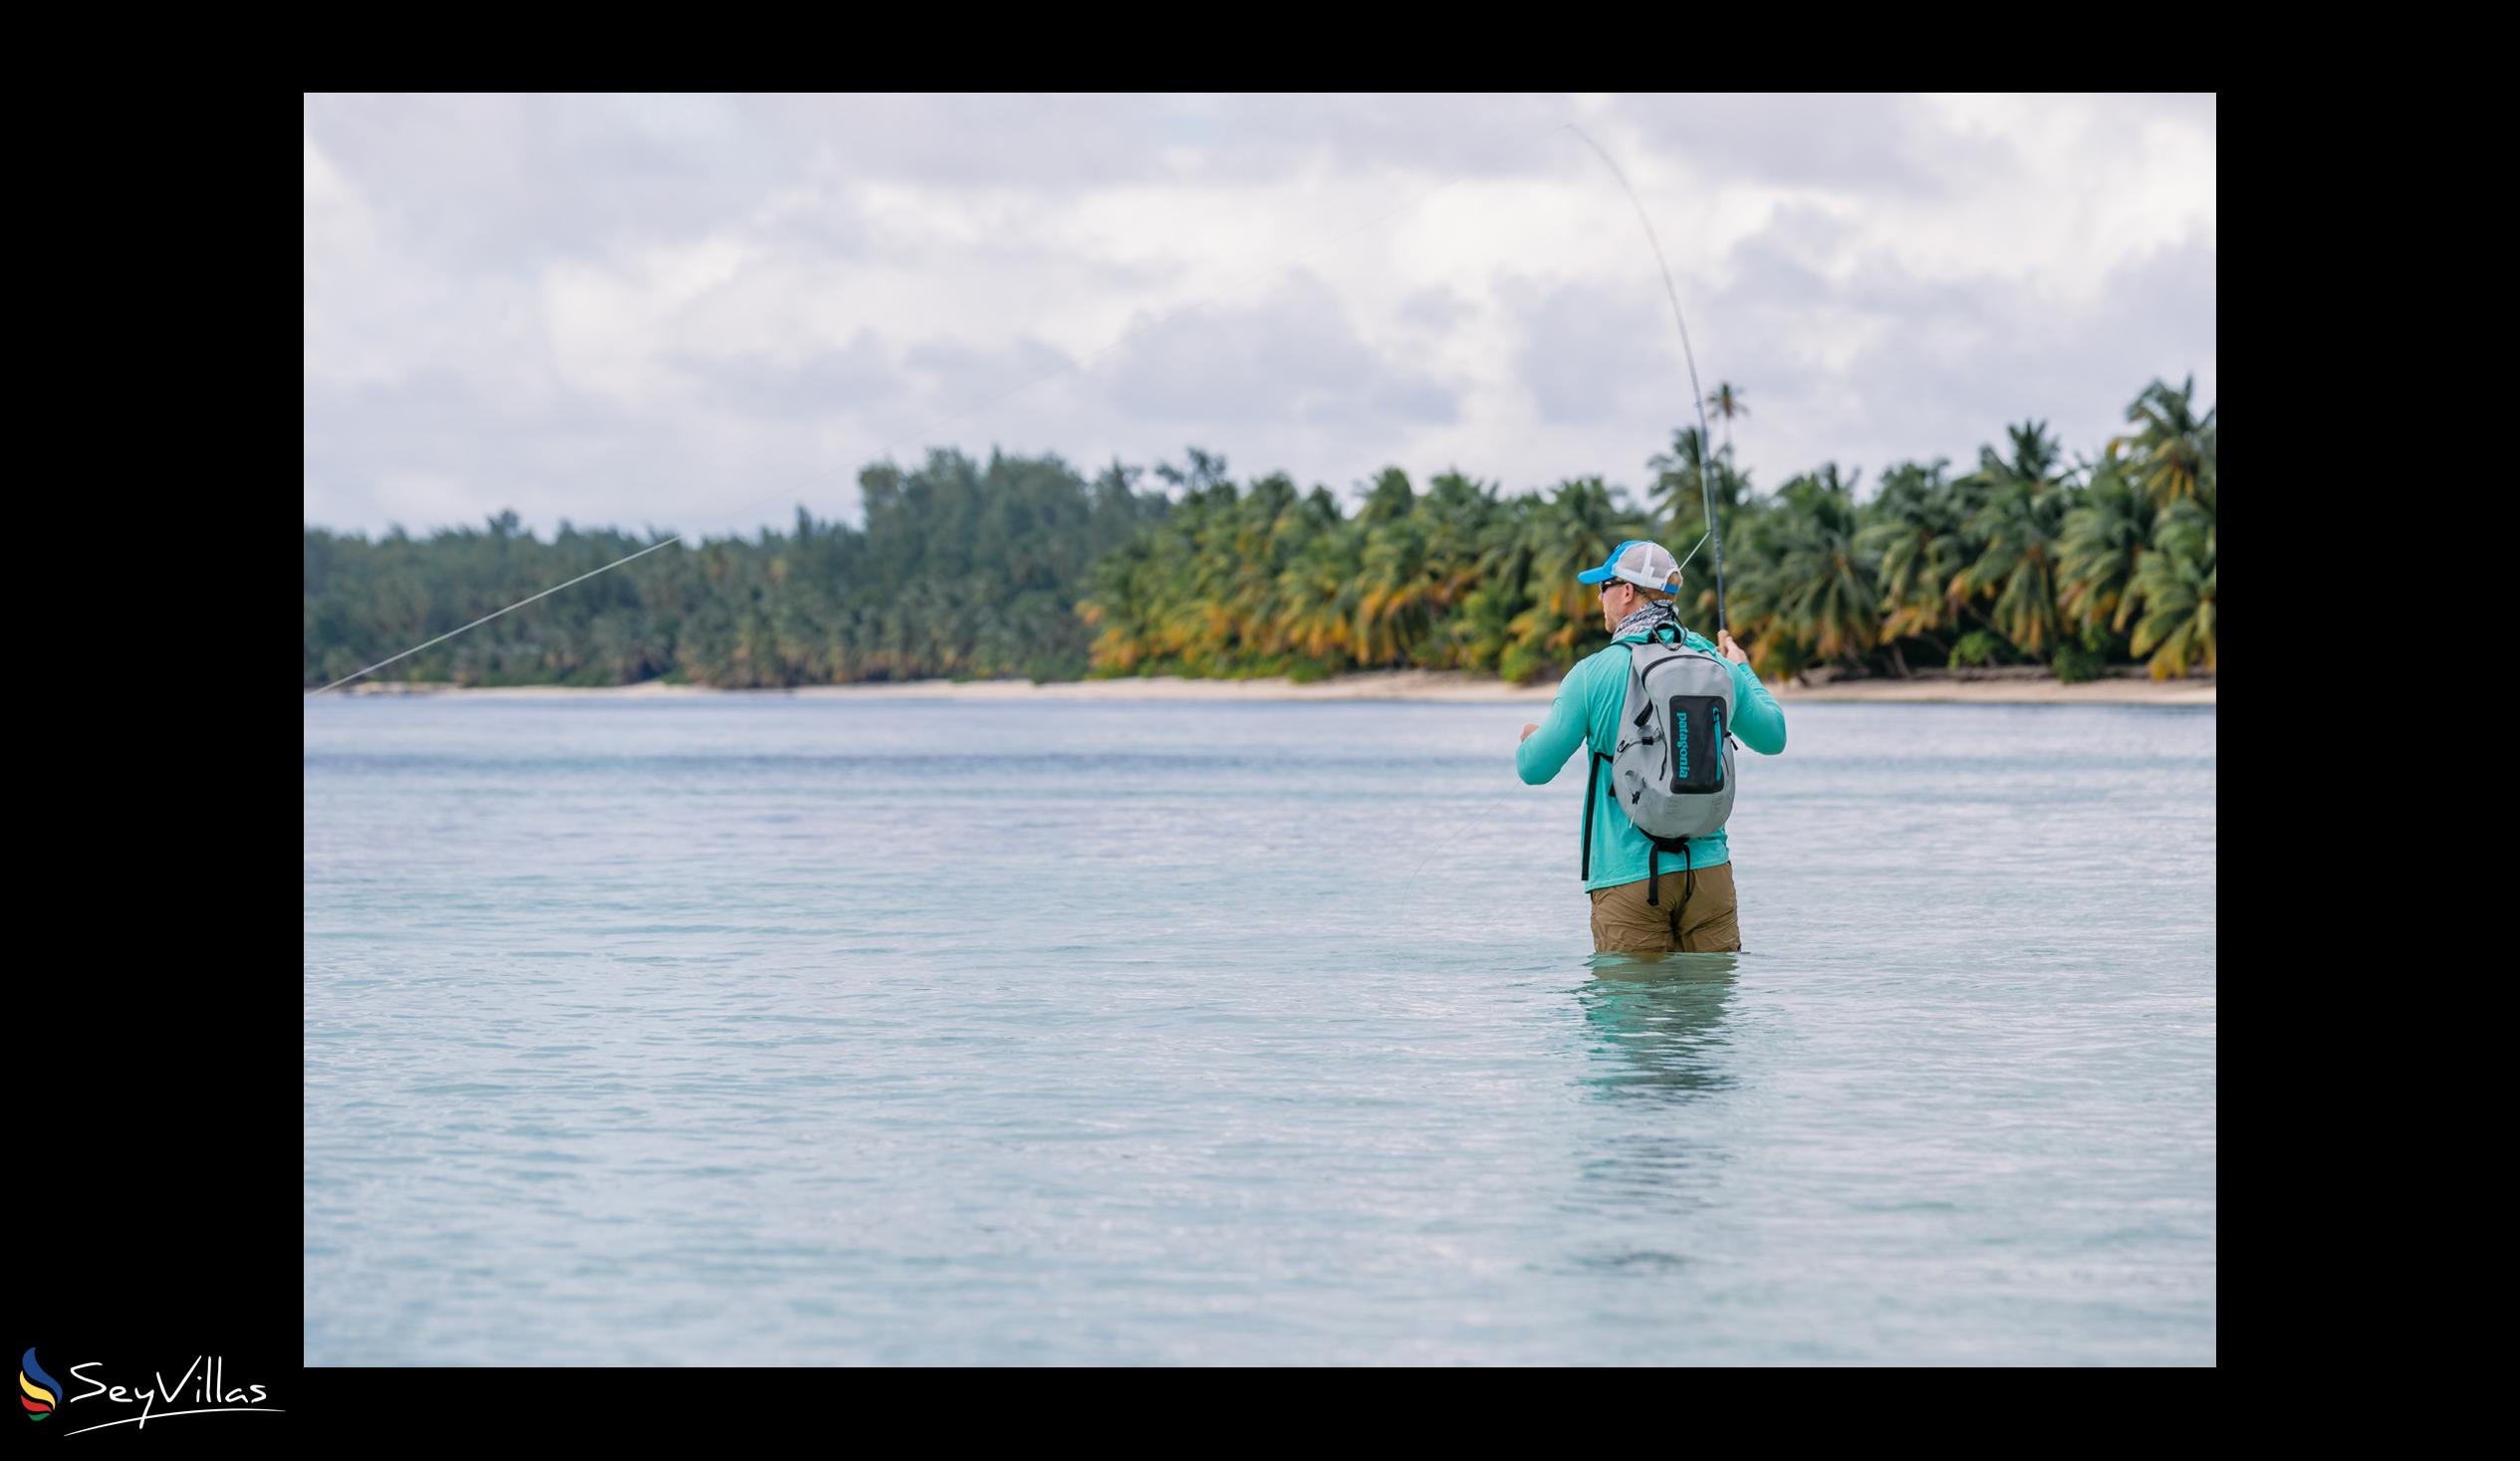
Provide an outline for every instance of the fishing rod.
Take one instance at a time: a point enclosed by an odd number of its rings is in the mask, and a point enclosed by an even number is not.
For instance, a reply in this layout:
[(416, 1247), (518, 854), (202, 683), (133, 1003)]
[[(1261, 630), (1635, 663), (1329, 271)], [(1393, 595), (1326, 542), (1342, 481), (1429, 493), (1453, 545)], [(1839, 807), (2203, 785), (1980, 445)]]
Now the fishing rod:
[(1612, 156), (1579, 127), (1570, 122), (1565, 126), (1601, 158), (1629, 197), (1656, 259), (1679, 333), (1689, 377), (1690, 393), (1701, 427), (1696, 453), (1705, 508), (1706, 534), (1701, 543), (1711, 541), (1716, 593), (1716, 609), (1719, 633), (1726, 632), (1720, 540), (1711, 504), (1711, 436), (1704, 409), (1704, 394), (1700, 386), (1684, 321), (1669, 270), (1649, 220), (1632, 186)]

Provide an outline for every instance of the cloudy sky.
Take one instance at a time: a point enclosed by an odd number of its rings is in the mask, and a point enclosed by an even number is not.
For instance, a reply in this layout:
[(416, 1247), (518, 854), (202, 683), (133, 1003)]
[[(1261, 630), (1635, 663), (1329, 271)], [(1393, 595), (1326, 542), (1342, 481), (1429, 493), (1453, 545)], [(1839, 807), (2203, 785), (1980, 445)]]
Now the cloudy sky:
[(1423, 480), (1452, 465), (1515, 492), (1593, 473), (1635, 491), (1689, 410), (1686, 369), (1652, 253), (1612, 173), (1561, 123), (1575, 122), (1620, 161), (1667, 253), (1706, 389), (1730, 380), (1750, 410), (1733, 428), (1737, 456), (1762, 488), (1828, 459), (1863, 470), (1868, 491), (1890, 461), (1944, 455), (1963, 465), (2009, 421), (2043, 417), (2074, 451), (2096, 451), (2146, 380), (2195, 375), (2200, 407), (2215, 401), (2215, 100), (2211, 97), (1682, 97), (1577, 96), (307, 97), (305, 108), (305, 521), (346, 531), (469, 524), (507, 507), (546, 535), (560, 522), (719, 534), (788, 523), (797, 507), (855, 522), (860, 468), (945, 446), (1147, 465), (1206, 448), (1243, 480), (1277, 468), (1345, 493), (1389, 463)]

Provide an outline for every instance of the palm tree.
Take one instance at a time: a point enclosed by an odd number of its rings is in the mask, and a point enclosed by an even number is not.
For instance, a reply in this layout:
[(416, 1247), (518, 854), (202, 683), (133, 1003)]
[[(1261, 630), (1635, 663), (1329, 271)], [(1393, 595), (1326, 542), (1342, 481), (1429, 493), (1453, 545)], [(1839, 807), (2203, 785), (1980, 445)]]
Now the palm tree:
[(1675, 432), (1671, 452), (1650, 457), (1647, 466), (1657, 473), (1645, 494), (1659, 521), (1668, 524), (1669, 545), (1676, 554), (1687, 551), (1676, 546), (1682, 539), (1693, 543), (1703, 530), (1705, 507), (1701, 482), (1709, 464), (1699, 429), (1686, 427)]
[(1885, 474), (1883, 489), (1869, 506), (1870, 521), (1857, 533), (1857, 549), (1875, 561), (1882, 592), (1880, 641), (1890, 649), (1892, 661), (1902, 678), (1910, 673), (1898, 640), (1937, 635), (1951, 612), (1946, 587), (1972, 558), (1963, 534), (1969, 511), (1944, 476), (1948, 460), (1939, 458), (1929, 464), (1901, 463)]
[(1553, 664), (1562, 671), (1580, 657), (1576, 648), (1587, 628), (1598, 624), (1596, 588), (1579, 582), (1576, 575), (1600, 565), (1613, 547), (1642, 526), (1625, 517), (1600, 477), (1566, 480), (1525, 525), (1532, 606), (1512, 620), (1510, 642), (1500, 664), (1508, 678), (1522, 681)]
[(1968, 525), (1985, 543), (1977, 559), (1952, 579), (1948, 592), (1955, 605), (1977, 598), (1994, 599), (1992, 618), (2005, 635), (2022, 651), (2035, 655), (2055, 644), (2059, 630), (2055, 584), (2055, 543), (2061, 529), (2068, 475), (2060, 465), (2060, 448), (2046, 433), (2046, 422), (2027, 422), (2007, 428), (2014, 449), (2009, 459), (1998, 457), (1992, 447), (1983, 447), (1977, 476), (1989, 494)]
[(1506, 669), (1507, 652), (1514, 641), (1514, 625), (1537, 598), (1531, 578), (1536, 543), (1531, 526), (1545, 505), (1536, 493), (1525, 493), (1501, 504), (1480, 531), (1475, 571), (1476, 585), (1464, 596), (1462, 615), (1457, 630), (1465, 660), (1472, 667), (1495, 670), (1505, 678), (1519, 681), (1527, 672)]
[(1727, 460), (1732, 457), (1731, 422), (1736, 416), (1745, 417), (1750, 413), (1742, 402), (1742, 394), (1729, 382), (1720, 382), (1716, 391), (1707, 395), (1706, 402), (1726, 424), (1726, 434), (1723, 451)]
[(1701, 448), (1698, 428), (1686, 427), (1674, 433), (1672, 452), (1651, 457), (1646, 465), (1657, 473), (1646, 492), (1660, 519), (1669, 523), (1663, 545), (1687, 565), (1686, 576), (1697, 588), (1688, 609), (1700, 616), (1712, 616), (1716, 608), (1716, 587), (1709, 554), (1703, 552), (1706, 529), (1706, 507), (1700, 485), (1704, 472), (1712, 471), (1712, 497), (1716, 529), (1728, 544), (1749, 509), (1751, 486), (1748, 477), (1733, 468), (1727, 451), (1710, 455)]
[(1293, 649), (1313, 659), (1353, 665), (1352, 636), (1360, 601), (1359, 568), (1350, 551), (1353, 535), (1343, 533), (1314, 539), (1279, 578), (1282, 639)]
[(2111, 448), (2133, 446), (2135, 462), (2132, 473), (2155, 507), (2211, 494), (2214, 463), (2216, 409), (2210, 409), (2199, 419), (2192, 408), (2193, 374), (2174, 392), (2156, 378), (2128, 409), (2128, 420), (2141, 428), (2136, 433), (2112, 439)]
[(2058, 547), (2059, 610), (2077, 628), (2124, 632), (2136, 601), (2127, 593), (2146, 552), (2155, 517), (2142, 492), (2128, 478), (2120, 454), (2114, 444), (2093, 469), (2090, 485), (2065, 515)]
[(1738, 519), (1727, 540), (1731, 555), (1728, 613), (1732, 628), (1750, 653), (1753, 670), (1766, 679), (1798, 674), (1813, 661), (1810, 644), (1795, 634), (1783, 609), (1789, 596), (1783, 566), (1797, 535), (1794, 508), (1781, 491)]
[(1368, 529), (1390, 519), (1407, 516), (1414, 510), (1416, 500), (1413, 489), (1404, 471), (1397, 467), (1386, 467), (1377, 477), (1374, 483), (1365, 493), (1359, 519)]
[(1280, 550), (1282, 525), (1301, 516), (1301, 502), (1292, 480), (1279, 473), (1255, 481), (1231, 513), (1230, 561), (1219, 580), (1231, 611), (1236, 641), (1248, 647), (1249, 655), (1266, 661), (1281, 651), (1277, 626), (1280, 617), (1276, 580), (1283, 566)]
[(1074, 609), (1085, 626), (1100, 630), (1089, 651), (1095, 673), (1132, 673), (1151, 650), (1143, 631), (1148, 620), (1149, 579), (1154, 560), (1151, 532), (1142, 532), (1114, 547), (1090, 572), (1087, 595)]
[(1860, 473), (1844, 478), (1832, 462), (1817, 472), (1795, 478), (1778, 491), (1774, 528), (1762, 535), (1756, 567), (1744, 572), (1738, 596), (1744, 622), (1762, 646), (1781, 636), (1807, 643), (1819, 659), (1855, 664), (1879, 639), (1881, 619), (1877, 563), (1861, 546), (1856, 488)]
[(1272, 615), (1264, 637), (1278, 652), (1321, 662), (1346, 662), (1347, 637), (1355, 607), (1355, 568), (1353, 548), (1358, 529), (1343, 518), (1337, 501), (1326, 488), (1318, 487), (1278, 517), (1271, 536), (1271, 561), (1276, 570), (1270, 598)]
[(2141, 600), (2143, 609), (2130, 646), (2135, 654), (2148, 654), (2152, 678), (2183, 677), (2197, 660), (2208, 670), (2216, 669), (2216, 567), (2214, 514), (2210, 508), (2191, 499), (2173, 502), (2156, 525), (2151, 552), (2142, 559), (2130, 586), (2130, 596)]
[(1435, 583), (1428, 558), (1424, 531), (1414, 515), (1387, 519), (1369, 529), (1363, 557), (1363, 592), (1357, 607), (1359, 659), (1366, 664), (1397, 666), (1431, 621)]
[(1480, 586), (1481, 565), (1490, 526), (1499, 509), (1492, 491), (1455, 470), (1434, 477), (1417, 513), (1425, 533), (1428, 576), (1427, 611), (1435, 621), (1435, 630), (1422, 640), (1414, 661), (1431, 668), (1457, 668), (1465, 666), (1466, 640), (1454, 621), (1457, 610)]

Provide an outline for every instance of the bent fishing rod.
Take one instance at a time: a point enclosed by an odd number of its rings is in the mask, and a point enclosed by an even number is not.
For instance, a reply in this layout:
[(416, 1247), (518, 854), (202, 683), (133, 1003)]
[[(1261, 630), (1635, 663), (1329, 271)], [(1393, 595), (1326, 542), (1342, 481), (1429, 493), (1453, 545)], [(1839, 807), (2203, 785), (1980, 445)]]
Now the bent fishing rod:
[(1704, 395), (1698, 379), (1688, 336), (1670, 273), (1647, 215), (1626, 177), (1610, 154), (1580, 128), (1569, 122), (1566, 127), (1596, 153), (1610, 170), (1630, 199), (1654, 255), (1679, 333), (1689, 378), (1690, 394), (1701, 428), (1697, 444), (1697, 462), (1705, 511), (1706, 533), (1699, 543), (1713, 542), (1712, 559), (1716, 593), (1716, 610), (1719, 633), (1726, 632), (1720, 540), (1711, 504), (1711, 435), (1704, 410)]

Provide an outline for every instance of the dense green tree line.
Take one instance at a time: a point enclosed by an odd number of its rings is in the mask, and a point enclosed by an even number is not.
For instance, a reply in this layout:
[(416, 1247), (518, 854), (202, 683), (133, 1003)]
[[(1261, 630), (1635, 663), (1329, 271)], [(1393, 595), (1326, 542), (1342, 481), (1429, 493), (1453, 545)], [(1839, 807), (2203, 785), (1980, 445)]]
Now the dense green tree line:
[[(1080, 613), (1099, 630), (1092, 650), (1097, 673), (1289, 674), (1302, 678), (1354, 668), (1412, 666), (1490, 672), (1518, 681), (1560, 673), (1599, 642), (1594, 593), (1574, 580), (1624, 538), (1654, 537), (1688, 560), (1688, 621), (1712, 626), (1716, 595), (1713, 554), (1699, 551), (1710, 495), (1724, 548), (1726, 615), (1761, 673), (1775, 677), (1830, 663), (1852, 671), (1908, 674), (1916, 663), (2043, 662), (2071, 680), (2138, 658), (2163, 677), (2215, 666), (2215, 419), (2193, 413), (2192, 381), (2176, 391), (2156, 381), (2129, 408), (2131, 431), (2071, 468), (2041, 422), (2010, 427), (2007, 449), (1983, 448), (1976, 470), (1954, 476), (1945, 461), (1893, 465), (1871, 500), (1859, 500), (1857, 477), (1829, 464), (1759, 494), (1725, 447), (1708, 453), (1694, 428), (1678, 432), (1638, 507), (1595, 477), (1509, 498), (1456, 473), (1435, 477), (1421, 496), (1398, 470), (1386, 470), (1352, 519), (1323, 488), (1304, 496), (1280, 475), (1237, 489), (1212, 463), (1168, 513), (1098, 564)], [(1727, 420), (1748, 412), (1729, 383), (1709, 398)]]
[[(1115, 463), (1090, 482), (1059, 460), (934, 454), (921, 470), (867, 469), (864, 530), (798, 516), (795, 533), (664, 548), (391, 666), (379, 676), (478, 684), (617, 684), (658, 676), (727, 687), (932, 677), (1326, 674), (1373, 667), (1454, 668), (1524, 681), (1558, 674), (1599, 643), (1594, 594), (1574, 579), (1625, 537), (1654, 537), (1686, 557), (1703, 538), (1708, 474), (1723, 546), (1727, 617), (1761, 673), (1776, 677), (1823, 665), (1901, 675), (1920, 664), (2042, 662), (2071, 680), (2135, 659), (2164, 677), (2215, 667), (2215, 417), (2194, 412), (2191, 381), (2176, 390), (2156, 380), (2128, 409), (2129, 431), (2071, 465), (2042, 422), (2016, 424), (1963, 474), (1943, 460), (1894, 464), (1869, 499), (1832, 463), (1763, 493), (1692, 428), (1656, 459), (1641, 504), (1595, 477), (1512, 496), (1453, 471), (1418, 490), (1397, 468), (1379, 475), (1352, 516), (1326, 487), (1303, 491), (1281, 473), (1237, 486), (1220, 459), (1192, 449), (1186, 467), (1157, 467), (1162, 489), (1136, 490), (1137, 472)], [(380, 540), (306, 530), (306, 683), (317, 685), (661, 539), (564, 528), (551, 545), (519, 533), (509, 513), (479, 529)], [(1715, 602), (1712, 554), (1689, 559), (1686, 619), (1711, 628)], [(1727, 423), (1749, 414), (1741, 392), (1726, 383), (1708, 401)]]
[[(1087, 567), (1167, 510), (1161, 493), (1133, 491), (1130, 470), (1116, 465), (1089, 483), (1061, 461), (993, 456), (985, 465), (942, 451), (915, 472), (880, 464), (861, 473), (865, 528), (817, 521), (800, 509), (793, 532), (668, 546), (500, 617), (382, 670), (375, 677), (478, 685), (615, 685), (659, 677), (727, 688), (949, 676), (1075, 678), (1088, 672), (1088, 638), (1072, 608)], [(423, 540), (395, 532), (378, 541), (311, 528), (305, 532), (305, 678), (313, 687), (671, 537), (562, 528), (551, 544), (519, 532), (512, 512), (479, 529), (445, 530)]]

